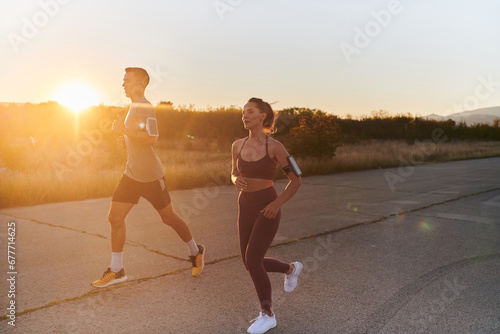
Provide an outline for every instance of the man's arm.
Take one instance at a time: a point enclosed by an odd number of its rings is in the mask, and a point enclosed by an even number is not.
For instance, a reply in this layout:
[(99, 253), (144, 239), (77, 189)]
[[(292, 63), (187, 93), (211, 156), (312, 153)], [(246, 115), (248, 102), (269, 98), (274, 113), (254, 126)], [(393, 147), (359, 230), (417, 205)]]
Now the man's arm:
[(112, 129), (115, 133), (122, 134), (127, 136), (131, 139), (142, 144), (147, 145), (155, 145), (158, 137), (154, 137), (149, 135), (145, 130), (141, 129), (135, 130), (126, 128), (124, 124), (123, 117), (120, 115), (118, 115), (118, 119), (114, 121), (112, 125)]
[(157, 137), (150, 136), (147, 132), (143, 130), (135, 131), (128, 129), (124, 129), (126, 130), (122, 133), (132, 139), (145, 145), (155, 145), (157, 141)]

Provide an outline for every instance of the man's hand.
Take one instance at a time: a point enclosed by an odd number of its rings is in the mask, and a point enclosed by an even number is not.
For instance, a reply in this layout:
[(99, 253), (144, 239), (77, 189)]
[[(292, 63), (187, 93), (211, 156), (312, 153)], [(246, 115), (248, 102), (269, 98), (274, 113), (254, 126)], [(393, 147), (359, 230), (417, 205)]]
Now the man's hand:
[(119, 114), (117, 114), (117, 120), (114, 120), (113, 124), (112, 125), (112, 130), (116, 133), (120, 134), (124, 134), (126, 130), (126, 128), (124, 124), (124, 120), (122, 116)]
[(120, 135), (117, 139), (117, 146), (121, 149), (126, 149), (126, 145), (124, 136), (122, 135)]

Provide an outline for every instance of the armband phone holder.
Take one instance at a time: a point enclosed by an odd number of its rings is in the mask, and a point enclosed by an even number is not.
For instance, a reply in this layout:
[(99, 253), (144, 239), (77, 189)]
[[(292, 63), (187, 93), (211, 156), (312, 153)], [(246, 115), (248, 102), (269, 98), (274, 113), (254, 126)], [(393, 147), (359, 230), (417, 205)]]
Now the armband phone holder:
[(146, 121), (146, 129), (149, 135), (154, 137), (158, 137), (159, 135), (158, 127), (156, 118), (147, 118)]
[(284, 171), (285, 175), (289, 173), (289, 172), (293, 172), (296, 176), (301, 176), (302, 174), (302, 173), (300, 169), (293, 156), (289, 156), (287, 157), (288, 165), (283, 168), (283, 173)]

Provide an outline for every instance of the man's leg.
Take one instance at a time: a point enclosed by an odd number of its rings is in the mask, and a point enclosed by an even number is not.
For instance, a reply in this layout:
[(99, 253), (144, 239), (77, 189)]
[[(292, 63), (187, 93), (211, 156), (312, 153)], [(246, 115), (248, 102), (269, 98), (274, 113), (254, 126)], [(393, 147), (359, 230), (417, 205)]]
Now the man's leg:
[(112, 252), (123, 252), (124, 245), (126, 240), (126, 230), (125, 219), (135, 204), (131, 203), (121, 202), (111, 202), (111, 206), (108, 215), (108, 220), (110, 224), (111, 230), (111, 240)]
[(175, 230), (175, 231), (184, 242), (189, 242), (193, 237), (190, 229), (188, 225), (184, 219), (177, 215), (173, 208), (172, 203), (169, 203), (166, 207), (161, 209), (157, 210), (164, 224), (169, 226)]
[(112, 201), (108, 215), (108, 219), (111, 229), (111, 241), (112, 255), (111, 264), (99, 280), (94, 281), (91, 285), (95, 287), (104, 287), (125, 281), (127, 278), (123, 265), (123, 250), (126, 238), (126, 231), (125, 218), (135, 204), (133, 203), (119, 202)]
[(179, 236), (186, 244), (189, 250), (190, 254), (190, 258), (193, 266), (192, 271), (192, 275), (196, 277), (200, 274), (204, 267), (205, 257), (206, 252), (204, 245), (197, 245), (193, 237), (189, 226), (184, 219), (176, 214), (173, 208), (172, 203), (169, 203), (166, 207), (157, 210), (164, 224), (172, 227)]

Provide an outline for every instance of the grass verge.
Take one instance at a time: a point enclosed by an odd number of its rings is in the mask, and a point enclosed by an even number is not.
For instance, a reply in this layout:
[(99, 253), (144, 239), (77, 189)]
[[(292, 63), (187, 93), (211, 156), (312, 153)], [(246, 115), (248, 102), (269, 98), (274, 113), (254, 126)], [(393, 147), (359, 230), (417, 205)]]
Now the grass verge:
[[(28, 206), (47, 203), (81, 200), (111, 196), (118, 181), (123, 173), (125, 160), (124, 155), (111, 154), (95, 149), (92, 154), (81, 159), (78, 165), (55, 173), (53, 160), (45, 156), (44, 163), (38, 160), (33, 164), (36, 168), (21, 168), (17, 170), (4, 170), (0, 175), (0, 207)], [(424, 164), (429, 163), (495, 157), (500, 157), (500, 142), (459, 142), (437, 143), (426, 142), (410, 145), (403, 141), (368, 141), (355, 144), (347, 144), (338, 148), (335, 156), (332, 160), (299, 159), (299, 164), (305, 176), (329, 174), (341, 172)], [(174, 190), (230, 184), (231, 156), (229, 148), (226, 152), (204, 152), (158, 149), (158, 155), (164, 164), (168, 190)], [(285, 178), (279, 169), (276, 174), (278, 178)]]

